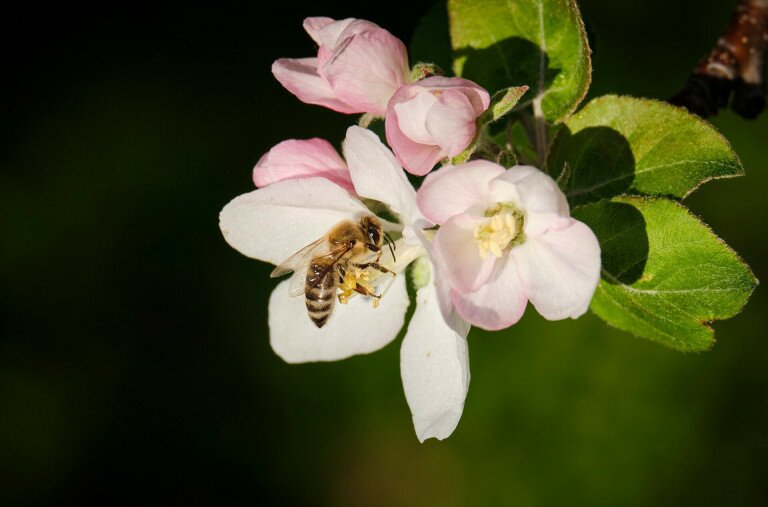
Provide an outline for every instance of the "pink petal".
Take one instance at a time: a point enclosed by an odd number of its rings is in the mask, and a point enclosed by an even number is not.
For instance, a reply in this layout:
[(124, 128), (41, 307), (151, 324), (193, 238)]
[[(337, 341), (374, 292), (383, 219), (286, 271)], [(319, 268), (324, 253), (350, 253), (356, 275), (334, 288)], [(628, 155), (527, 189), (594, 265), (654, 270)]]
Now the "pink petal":
[(368, 21), (354, 18), (347, 18), (335, 22), (325, 26), (318, 34), (319, 39), (318, 44), (327, 48), (332, 52), (347, 38), (355, 35), (369, 29), (381, 29), (377, 25)]
[(351, 106), (338, 99), (326, 80), (319, 76), (317, 70), (318, 58), (290, 59), (284, 58), (274, 62), (272, 66), (272, 73), (283, 86), (305, 103), (320, 105), (342, 113), (356, 113), (364, 111)]
[(320, 77), (327, 83), (327, 78), (326, 78), (323, 70), (325, 65), (333, 56), (333, 52), (326, 46), (320, 46), (318, 50), (317, 61), (317, 72)]
[(478, 116), (484, 112), (489, 106), (490, 102), (490, 98), (489, 94), (486, 90), (470, 80), (456, 77), (432, 76), (419, 81), (410, 85), (428, 91), (445, 91), (450, 90), (459, 92), (466, 96), (474, 110), (474, 116)]
[(431, 145), (437, 144), (432, 135), (427, 129), (427, 118), (431, 108), (438, 103), (438, 98), (434, 95), (430, 93), (420, 93), (404, 101), (401, 92), (407, 92), (407, 87), (402, 87), (391, 100), (387, 113), (387, 118), (391, 117), (395, 119), (402, 133), (412, 141), (416, 143)]
[(302, 165), (314, 168), (318, 170), (329, 168), (346, 168), (347, 165), (329, 141), (319, 138), (313, 138), (306, 140), (286, 140), (273, 147), (266, 156), (270, 165)]
[(559, 230), (550, 230), (539, 237), (528, 238), (526, 242), (512, 249), (510, 253), (511, 259), (517, 266), (528, 297), (538, 312), (548, 320), (557, 320), (569, 317), (576, 318), (586, 313), (600, 277), (600, 268), (601, 264), (599, 244), (594, 234), (588, 226), (574, 219), (570, 219), (569, 226)]
[(476, 160), (457, 166), (447, 166), (427, 176), (417, 194), (417, 201), (419, 208), (426, 218), (437, 224), (442, 224), (453, 216), (467, 212), (480, 214), (495, 202), (491, 193), (490, 184), (492, 180), (505, 172), (504, 168), (497, 164), (482, 160)]
[(322, 45), (322, 40), (320, 37), (320, 31), (324, 28), (334, 23), (334, 19), (326, 17), (309, 17), (304, 19), (303, 25), (304, 29), (309, 35), (318, 45)]
[(462, 293), (473, 292), (479, 289), (488, 279), (492, 272), (497, 261), (496, 257), (490, 254), (484, 259), (480, 257), (479, 250), (474, 238), (474, 232), (479, 220), (468, 215), (462, 214), (453, 217), (441, 226), (434, 237), (433, 246), (436, 261), (442, 273), (446, 275), (454, 289)]
[(449, 89), (442, 93), (437, 101), (429, 110), (426, 118), (425, 125), (433, 144), (440, 146), (447, 157), (455, 157), (467, 148), (475, 135), (476, 126), (474, 110), (467, 96), (457, 90)]
[(385, 30), (378, 28), (371, 28), (343, 40), (335, 50), (333, 58), (324, 65), (322, 70), (336, 96), (358, 112), (367, 112), (384, 117), (388, 102), (397, 89), (407, 81), (409, 74), (407, 51), (402, 42)]
[(487, 330), (499, 330), (510, 326), (519, 321), (525, 310), (527, 300), (517, 268), (509, 258), (505, 258), (496, 263), (496, 267), (488, 280), (478, 291), (471, 293), (461, 293), (455, 289), (451, 292), (452, 300), (457, 312), (466, 320), (474, 325)]
[(394, 108), (390, 107), (387, 112), (387, 118), (385, 124), (386, 137), (388, 142), (397, 158), (405, 169), (412, 174), (422, 176), (430, 172), (433, 168), (444, 156), (439, 146), (427, 144), (421, 144), (413, 141), (401, 131)]
[(326, 178), (353, 192), (354, 190), (350, 176), (344, 161), (328, 141), (318, 138), (306, 140), (286, 140), (275, 146), (259, 160), (253, 171), (253, 179), (257, 187), (262, 187), (286, 179), (295, 179), (318, 176)]

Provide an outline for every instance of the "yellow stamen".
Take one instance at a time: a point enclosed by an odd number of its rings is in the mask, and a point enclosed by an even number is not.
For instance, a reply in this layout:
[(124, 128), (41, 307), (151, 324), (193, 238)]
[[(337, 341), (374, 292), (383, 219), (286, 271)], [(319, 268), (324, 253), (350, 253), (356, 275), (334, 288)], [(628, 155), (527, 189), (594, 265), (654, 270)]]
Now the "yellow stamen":
[(487, 218), (477, 225), (474, 232), (474, 237), (477, 244), (481, 258), (486, 259), (489, 252), (498, 258), (502, 256), (504, 250), (515, 240), (522, 234), (522, 219), (521, 214), (516, 207), (509, 205), (500, 205), (486, 212)]

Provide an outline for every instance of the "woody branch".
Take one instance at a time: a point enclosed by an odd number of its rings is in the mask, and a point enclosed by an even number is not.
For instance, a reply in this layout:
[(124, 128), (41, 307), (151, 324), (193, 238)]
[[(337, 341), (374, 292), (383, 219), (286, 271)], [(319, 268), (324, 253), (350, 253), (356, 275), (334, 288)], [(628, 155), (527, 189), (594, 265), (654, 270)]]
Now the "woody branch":
[(669, 101), (685, 108), (702, 117), (706, 117), (717, 114), (719, 108), (730, 106), (736, 112), (746, 118), (752, 119), (758, 116), (766, 106), (765, 60), (768, 43), (768, 0), (741, 0), (723, 33), (710, 53), (700, 61), (689, 78), (684, 89)]

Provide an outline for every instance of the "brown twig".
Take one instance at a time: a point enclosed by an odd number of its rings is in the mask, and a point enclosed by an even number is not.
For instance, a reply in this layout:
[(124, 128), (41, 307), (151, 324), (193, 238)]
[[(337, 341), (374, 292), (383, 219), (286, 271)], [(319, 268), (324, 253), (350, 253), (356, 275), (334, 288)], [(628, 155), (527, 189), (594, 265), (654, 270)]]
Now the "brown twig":
[(766, 106), (766, 86), (765, 69), (766, 49), (768, 45), (768, 0), (740, 0), (739, 4), (713, 50), (702, 60), (689, 78), (685, 88), (671, 99), (671, 103), (684, 107), (703, 118), (716, 114), (721, 107), (726, 107), (733, 91), (730, 107), (743, 117), (752, 119), (758, 116)]

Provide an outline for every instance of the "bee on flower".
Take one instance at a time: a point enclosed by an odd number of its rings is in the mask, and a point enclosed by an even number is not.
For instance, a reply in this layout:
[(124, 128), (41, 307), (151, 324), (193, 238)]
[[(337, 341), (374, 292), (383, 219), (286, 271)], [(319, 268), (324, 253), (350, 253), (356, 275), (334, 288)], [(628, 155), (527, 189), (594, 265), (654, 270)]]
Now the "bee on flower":
[[(356, 126), (348, 128), (342, 156), (325, 139), (287, 140), (273, 147), (252, 169), (257, 189), (233, 199), (220, 213), (220, 226), (227, 243), (246, 256), (277, 265), (272, 275), (294, 274), (277, 285), (269, 298), (268, 317), (271, 347), (287, 363), (337, 360), (378, 350), (389, 343), (407, 326), (400, 353), (400, 367), (404, 390), (419, 440), (446, 438), (454, 431), (462, 414), (470, 380), (467, 338), (471, 325), (498, 330), (518, 322), (529, 300), (546, 319), (576, 318), (586, 311), (600, 275), (600, 250), (593, 232), (570, 216), (566, 198), (551, 178), (530, 165), (506, 168), (483, 159), (431, 172), (437, 163), (448, 161), (476, 144), (483, 130), (482, 120), (491, 103), (488, 91), (468, 80), (409, 69), (405, 45), (387, 31), (370, 22), (351, 18), (339, 21), (318, 17), (305, 19), (304, 28), (319, 46), (317, 58), (277, 59), (272, 68), (275, 78), (302, 101), (350, 114), (359, 113), (383, 119), (389, 148), (372, 131)], [(409, 322), (405, 323), (409, 302), (406, 277), (416, 286), (416, 308)], [(404, 172), (426, 177), (418, 193)]]

